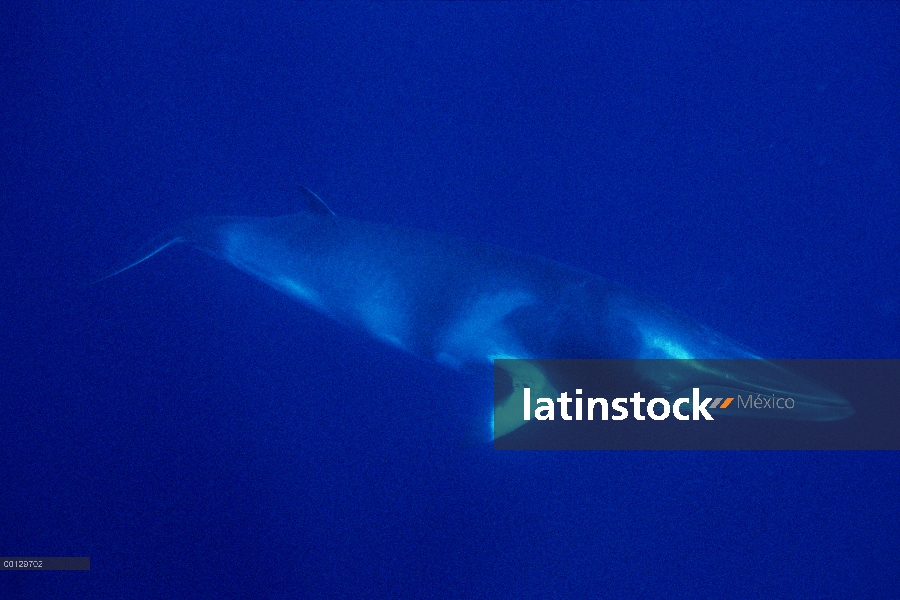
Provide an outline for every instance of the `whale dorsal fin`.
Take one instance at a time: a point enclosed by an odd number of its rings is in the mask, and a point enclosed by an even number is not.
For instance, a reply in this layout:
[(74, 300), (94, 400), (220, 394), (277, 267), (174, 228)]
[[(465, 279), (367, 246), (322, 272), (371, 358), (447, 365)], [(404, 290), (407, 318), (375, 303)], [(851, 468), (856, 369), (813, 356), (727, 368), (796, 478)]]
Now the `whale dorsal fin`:
[(320, 197), (302, 185), (299, 188), (301, 193), (301, 197), (305, 204), (305, 210), (312, 213), (324, 215), (330, 215), (334, 216), (335, 214), (324, 202)]

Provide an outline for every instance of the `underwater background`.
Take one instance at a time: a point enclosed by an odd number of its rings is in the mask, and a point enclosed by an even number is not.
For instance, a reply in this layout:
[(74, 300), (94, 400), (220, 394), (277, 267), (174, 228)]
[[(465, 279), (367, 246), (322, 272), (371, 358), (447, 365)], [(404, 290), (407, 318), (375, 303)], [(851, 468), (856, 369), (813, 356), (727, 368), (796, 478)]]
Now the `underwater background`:
[(0, 203), (2, 214), (2, 400), (0, 404), (0, 553), (4, 556), (91, 556), (90, 572), (0, 572), (1, 598), (358, 597), (624, 598), (645, 597), (900, 598), (900, 461), (896, 452), (500, 452), (459, 437), (457, 423), (472, 417), (441, 410), (461, 398), (490, 403), (454, 372), (410, 356), (336, 324), (242, 273), (189, 248), (175, 248), (111, 280), (86, 285), (161, 230), (198, 215), (278, 215), (299, 211), (298, 184), (311, 188), (339, 215), (454, 234), (557, 260), (614, 279), (771, 358), (900, 358), (900, 3), (179, 3), (13, 2), (0, 7)]

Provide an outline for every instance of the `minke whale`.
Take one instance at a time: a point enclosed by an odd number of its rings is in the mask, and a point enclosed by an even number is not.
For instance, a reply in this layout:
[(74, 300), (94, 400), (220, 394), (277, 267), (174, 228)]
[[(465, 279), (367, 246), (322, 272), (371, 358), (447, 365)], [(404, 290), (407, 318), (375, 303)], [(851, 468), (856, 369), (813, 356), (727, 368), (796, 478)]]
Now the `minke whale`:
[[(234, 266), (330, 318), (367, 333), (389, 345), (458, 370), (491, 365), (495, 359), (590, 358), (707, 359), (754, 359), (754, 368), (747, 372), (710, 373), (717, 367), (697, 361), (697, 368), (641, 375), (656, 380), (662, 389), (678, 392), (692, 385), (691, 376), (713, 376), (718, 396), (758, 393), (761, 383), (769, 393), (789, 393), (795, 400), (794, 411), (765, 411), (773, 417), (827, 422), (848, 417), (855, 412), (845, 399), (759, 357), (736, 342), (595, 274), (540, 257), (523, 255), (492, 245), (406, 227), (374, 223), (336, 216), (319, 197), (305, 188), (300, 189), (303, 211), (282, 217), (207, 217), (190, 220), (168, 230), (145, 246), (122, 266), (100, 279), (107, 279), (141, 263), (170, 246), (186, 243)], [(556, 396), (557, 385), (538, 363), (518, 362), (507, 373), (514, 389), (529, 387), (534, 395)], [(503, 436), (522, 424), (521, 405), (510, 397), (495, 404), (491, 425), (493, 438)], [(741, 415), (741, 410), (728, 409), (728, 415)], [(745, 416), (761, 416), (747, 408)]]

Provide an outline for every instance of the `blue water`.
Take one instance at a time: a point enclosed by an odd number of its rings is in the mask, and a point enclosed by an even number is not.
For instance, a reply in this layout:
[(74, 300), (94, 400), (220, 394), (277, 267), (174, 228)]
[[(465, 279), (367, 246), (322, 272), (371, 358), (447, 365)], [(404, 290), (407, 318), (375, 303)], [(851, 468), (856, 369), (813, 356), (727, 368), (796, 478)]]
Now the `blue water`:
[(425, 363), (336, 325), (230, 267), (182, 247), (99, 285), (83, 286), (156, 233), (188, 217), (215, 214), (277, 215), (298, 211), (297, 184), (314, 189), (340, 215), (451, 233), (566, 262), (625, 284), (770, 357), (900, 358), (900, 44), (898, 3), (555, 4), (135, 3), (8, 2), (0, 12), (0, 191), (3, 268), (0, 427), (0, 554), (7, 556), (91, 556), (90, 572), (0, 573), (1, 598), (303, 597), (682, 598), (708, 597), (897, 598), (900, 482), (897, 453), (499, 452), (454, 436), (443, 408), (472, 390), (456, 373)]

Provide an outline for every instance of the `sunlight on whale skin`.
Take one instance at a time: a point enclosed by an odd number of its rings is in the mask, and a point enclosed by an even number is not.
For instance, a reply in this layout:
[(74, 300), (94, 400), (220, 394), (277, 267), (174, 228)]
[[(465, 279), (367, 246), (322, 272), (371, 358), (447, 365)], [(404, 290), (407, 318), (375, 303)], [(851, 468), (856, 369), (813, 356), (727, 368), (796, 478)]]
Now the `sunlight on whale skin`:
[[(123, 272), (175, 244), (186, 243), (229, 263), (326, 316), (412, 354), (459, 370), (469, 365), (491, 366), (495, 358), (584, 358), (709, 359), (759, 359), (756, 373), (715, 373), (721, 393), (763, 386), (776, 390), (793, 389), (801, 385), (805, 391), (789, 418), (818, 421), (844, 419), (855, 412), (846, 400), (764, 360), (743, 347), (704, 326), (697, 325), (617, 284), (582, 270), (540, 257), (522, 255), (496, 246), (420, 230), (337, 217), (315, 194), (301, 187), (304, 211), (283, 217), (209, 217), (190, 220), (158, 236), (122, 266), (100, 280)], [(514, 392), (495, 405), (496, 421), (491, 416), (491, 437), (506, 435), (522, 424), (521, 404), (515, 402), (516, 392), (524, 387), (554, 398), (558, 390), (537, 363), (521, 363), (508, 373)], [(671, 371), (641, 374), (676, 393), (695, 375), (715, 367), (699, 366), (676, 375)]]

